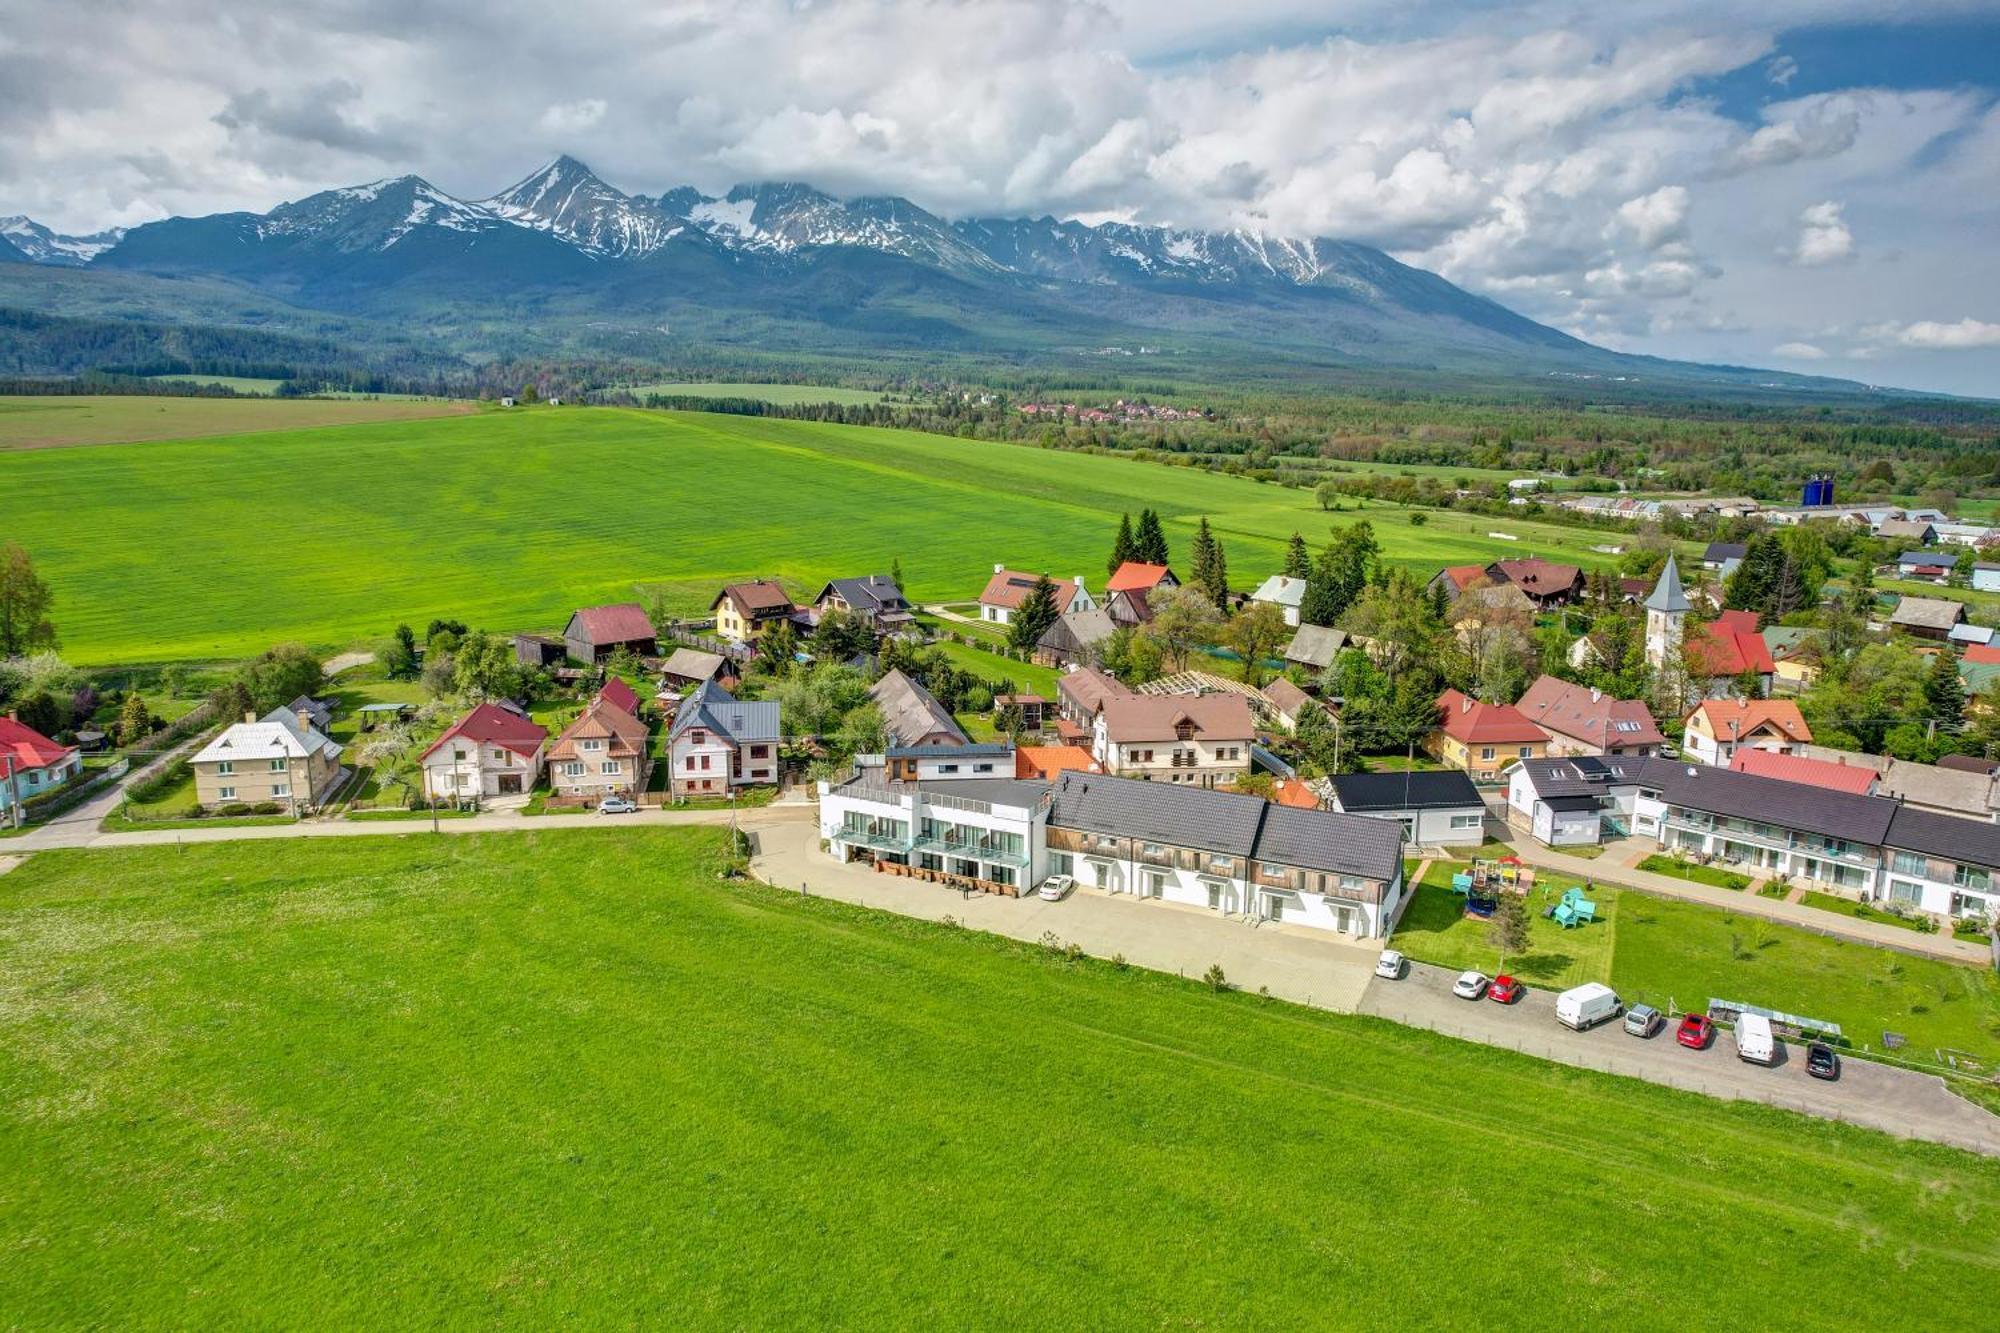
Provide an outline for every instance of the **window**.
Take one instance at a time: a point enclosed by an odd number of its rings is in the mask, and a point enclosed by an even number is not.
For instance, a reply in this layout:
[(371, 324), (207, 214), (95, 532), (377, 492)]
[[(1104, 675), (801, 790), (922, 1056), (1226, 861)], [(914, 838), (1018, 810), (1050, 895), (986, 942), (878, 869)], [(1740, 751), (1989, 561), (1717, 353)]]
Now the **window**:
[(1916, 904), (1921, 903), (1922, 891), (1920, 885), (1905, 880), (1890, 880), (1890, 890), (1892, 898), (1898, 901)]
[(615, 775), (621, 772), (621, 766), (619, 762), (615, 760), (606, 760), (601, 763), (601, 770), (604, 774)]
[(1052, 852), (1048, 855), (1051, 874), (1074, 875), (1074, 858), (1069, 852)]
[(1455, 814), (1451, 816), (1450, 826), (1454, 831), (1461, 830), (1475, 830), (1483, 827), (1483, 816), (1475, 813), (1469, 814)]
[(583, 776), (586, 770), (585, 764), (580, 761), (571, 761), (564, 764), (563, 771), (565, 776), (575, 778)]
[(278, 784), (273, 786), (271, 794), (274, 798), (287, 798), (291, 795), (287, 784)]
[(594, 751), (601, 750), (605, 743), (599, 739), (585, 739), (581, 741), (580, 749), (584, 751)]
[(501, 764), (506, 764), (508, 760), (507, 752), (497, 749), (492, 752), (492, 761)]
[(1481, 760), (1486, 761), (1492, 761), (1496, 756), (1496, 752), (1495, 747), (1482, 747), (1480, 755)]
[(284, 759), (273, 759), (269, 761), (269, 771), (276, 773), (283, 773), (288, 771), (288, 761)]
[(1976, 866), (1958, 865), (1954, 880), (1956, 887), (1987, 891), (1991, 888), (1991, 873), (1985, 869)]
[(1529, 759), (1534, 757), (1532, 745), (1523, 745), (1518, 748), (1518, 757), (1522, 759)]
[(1896, 850), (1893, 854), (1891, 868), (1894, 873), (1928, 878), (1929, 868), (1928, 858), (1919, 854)]
[(766, 745), (754, 745), (750, 747), (750, 757), (754, 759), (763, 759), (768, 757), (770, 748)]
[(230, 776), (234, 774), (234, 762), (225, 760), (220, 762), (217, 767), (217, 772), (218, 776)]
[(939, 774), (954, 774), (958, 772), (958, 764), (940, 764), (938, 770)]
[(699, 766), (701, 770), (705, 772), (711, 770), (711, 756), (704, 754), (699, 757)]
[(236, 790), (234, 786), (223, 786), (218, 788), (218, 799), (225, 801), (233, 800), (236, 795)]
[(991, 773), (994, 767), (991, 762), (975, 764), (975, 773)]

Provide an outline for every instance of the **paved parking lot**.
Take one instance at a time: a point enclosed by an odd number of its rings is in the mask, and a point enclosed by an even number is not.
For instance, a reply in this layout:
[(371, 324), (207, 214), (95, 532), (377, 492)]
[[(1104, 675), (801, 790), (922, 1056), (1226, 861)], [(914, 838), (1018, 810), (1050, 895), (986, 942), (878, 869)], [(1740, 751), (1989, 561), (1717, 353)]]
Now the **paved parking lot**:
[(1803, 1047), (1781, 1047), (1780, 1063), (1768, 1068), (1739, 1060), (1731, 1035), (1722, 1032), (1705, 1052), (1682, 1048), (1673, 1037), (1673, 1019), (1650, 1040), (1627, 1035), (1617, 1020), (1578, 1034), (1564, 1027), (1554, 1018), (1556, 992), (1530, 989), (1516, 1004), (1461, 1000), (1450, 992), (1457, 972), (1413, 962), (1401, 980), (1372, 979), (1361, 1001), (1360, 1012), (1573, 1065), (1624, 1075), (1721, 1098), (1757, 1100), (1807, 1114), (1865, 1125), (1902, 1136), (1934, 1140), (2000, 1156), (2000, 1119), (1950, 1092), (1939, 1078), (1859, 1059), (1843, 1059), (1841, 1078), (1834, 1083), (1811, 1078), (1805, 1071)]

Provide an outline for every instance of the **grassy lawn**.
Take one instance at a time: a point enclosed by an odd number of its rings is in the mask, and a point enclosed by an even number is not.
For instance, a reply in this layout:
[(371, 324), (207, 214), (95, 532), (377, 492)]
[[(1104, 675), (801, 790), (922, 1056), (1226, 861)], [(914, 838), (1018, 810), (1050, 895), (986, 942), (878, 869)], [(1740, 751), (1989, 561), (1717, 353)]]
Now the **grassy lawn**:
[(1782, 901), (1789, 895), (1792, 886), (1772, 880), (1766, 882), (1756, 890), (1759, 897)]
[(1800, 895), (1800, 904), (1831, 912), (1859, 920), (1901, 928), (1915, 932), (1921, 929), (1915, 921), (1896, 916), (1869, 904), (1832, 894), (1809, 890)]
[(1597, 921), (1568, 930), (1540, 914), (1578, 881), (1541, 870), (1529, 898), (1530, 945), (1525, 954), (1506, 958), (1504, 970), (1498, 949), (1488, 942), (1489, 922), (1464, 913), (1465, 899), (1448, 888), (1453, 873), (1467, 869), (1470, 863), (1435, 861), (1389, 944), (1415, 959), (1458, 970), (1475, 968), (1491, 975), (1502, 969), (1535, 986), (1557, 989), (1604, 978), (1610, 969), (1619, 894), (1618, 889), (1595, 885), (1589, 895), (1599, 908)]
[(107, 821), (114, 819), (126, 824), (142, 825), (153, 820), (185, 819), (193, 816), (197, 808), (196, 782), (192, 768), (181, 762), (165, 775), (172, 780), (163, 780), (147, 801), (128, 797), (120, 811), (115, 812)]
[[(1969, 1052), (2000, 1068), (2000, 981), (1989, 970), (1913, 957), (1711, 907), (1603, 885), (1589, 891), (1599, 908), (1598, 922), (1566, 931), (1538, 913), (1573, 880), (1543, 872), (1530, 899), (1531, 947), (1527, 958), (1507, 960), (1507, 970), (1536, 986), (1560, 988), (1593, 980), (1611, 983), (1628, 1003), (1643, 1001), (1661, 1007), (1702, 1007), (1710, 997), (1741, 1001), (1839, 1023), (1855, 1046), (1882, 1049), (1881, 1030), (1903, 1032), (1925, 1060), (1939, 1047)], [(1435, 862), (1390, 943), (1413, 958), (1453, 969), (1476, 968), (1491, 974), (1499, 963), (1498, 951), (1487, 942), (1488, 922), (1464, 915), (1463, 899), (1449, 892), (1450, 875), (1465, 863)]]
[[(311, 841), (278, 858), (251, 844), (40, 854), (1, 880), (0, 1231), (9, 1241), (0, 1322), (12, 1326), (373, 1326), (419, 1322), (595, 1327), (670, 1318), (678, 1326), (1332, 1327), (1445, 1324), (1472, 1306), (1527, 1303), (1566, 1327), (1741, 1326), (1742, 1284), (1695, 1278), (1715, 1255), (1781, 1247), (1788, 1270), (1812, 1274), (1813, 1302), (1759, 1302), (1760, 1326), (1958, 1327), (2000, 1271), (2000, 1164), (1942, 1148), (1534, 1060), (1374, 1020), (1329, 1015), (814, 898), (716, 881), (725, 843), (715, 830), (619, 830)], [(1476, 1245), (1410, 1242), (1444, 1216), (1507, 1213)]]
[(376, 423), (472, 413), (474, 404), (439, 399), (394, 401), (362, 400), (244, 399), (74, 395), (0, 398), (0, 451), (184, 439), (254, 432), (278, 432), (356, 423)]
[[(247, 657), (285, 639), (337, 648), (445, 613), (490, 630), (556, 630), (575, 607), (660, 592), (679, 613), (700, 612), (723, 581), (759, 573), (798, 588), (900, 559), (912, 596), (928, 600), (974, 597), (997, 561), (1099, 578), (1120, 515), (1148, 504), (1160, 509), (1175, 555), (1183, 556), (1203, 515), (1226, 545), (1235, 581), (1248, 588), (1279, 567), (1292, 531), (1323, 542), (1332, 522), (1372, 518), (1388, 559), (1427, 574), (1443, 563), (1537, 554), (1601, 566), (1592, 531), (1439, 512), (1418, 528), (1391, 505), (1322, 514), (1307, 491), (1143, 462), (879, 429), (708, 414), (600, 408), (499, 412), (282, 431), (242, 410), (418, 411), (454, 405), (130, 399), (144, 410), (207, 412), (206, 429), (266, 432), (69, 450), (0, 451), (0, 529), (29, 549), (59, 598), (65, 654), (80, 663)], [(15, 399), (0, 405), (0, 440), (50, 437), (65, 408), (47, 407), (41, 426)], [(294, 502), (301, 476), (336, 478), (303, 506)], [(98, 438), (132, 438), (144, 423), (103, 426)], [(261, 533), (284, 532), (286, 559), (273, 560)], [(157, 559), (159, 533), (174, 533), (174, 560)], [(993, 528), (995, 497), (1005, 497), (1008, 523)], [(1517, 542), (1486, 537), (1487, 528), (1506, 528)]]
[[(378, 821), (419, 820), (427, 822), (433, 818), (433, 812), (428, 809), (417, 810), (407, 809), (378, 809), (351, 812), (344, 817), (356, 821)], [(437, 819), (457, 819), (474, 817), (477, 811), (441, 808), (434, 812)]]
[(1752, 881), (1750, 876), (1717, 867), (1683, 861), (1662, 853), (1656, 853), (1645, 858), (1635, 865), (1636, 869), (1696, 882), (1728, 890), (1740, 891), (1748, 888)]
[(1627, 1001), (1700, 1006), (1711, 997), (1742, 1001), (1840, 1023), (1853, 1045), (1881, 1050), (1883, 1029), (1904, 1033), (1910, 1040), (1908, 1054), (1930, 1059), (1933, 1048), (1962, 1049), (2000, 1067), (2000, 982), (1990, 970), (1911, 956), (1686, 902), (1626, 892), (1610, 981)]
[(1010, 680), (1019, 692), (1036, 693), (1053, 703), (1061, 673), (1053, 669), (1004, 657), (956, 642), (944, 641), (928, 647), (943, 653), (955, 666), (979, 676), (995, 685), (1004, 680)]

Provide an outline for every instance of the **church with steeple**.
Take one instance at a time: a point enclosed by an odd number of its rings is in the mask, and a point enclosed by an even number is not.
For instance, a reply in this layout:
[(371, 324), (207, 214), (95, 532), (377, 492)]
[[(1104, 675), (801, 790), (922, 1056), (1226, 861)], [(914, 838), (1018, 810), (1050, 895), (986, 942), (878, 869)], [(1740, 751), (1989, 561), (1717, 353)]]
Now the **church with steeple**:
[(1644, 603), (1646, 612), (1645, 656), (1649, 669), (1656, 673), (1680, 654), (1684, 639), (1686, 618), (1691, 609), (1682, 584), (1674, 555), (1670, 553), (1656, 586)]

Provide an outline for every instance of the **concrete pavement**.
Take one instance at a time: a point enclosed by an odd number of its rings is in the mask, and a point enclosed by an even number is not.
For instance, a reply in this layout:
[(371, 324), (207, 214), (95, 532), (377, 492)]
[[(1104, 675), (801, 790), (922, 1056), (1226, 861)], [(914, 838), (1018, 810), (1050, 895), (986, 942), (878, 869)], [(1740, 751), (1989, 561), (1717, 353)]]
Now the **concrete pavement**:
[(812, 894), (929, 920), (951, 917), (969, 927), (1034, 943), (1050, 935), (1102, 959), (1121, 955), (1135, 966), (1197, 978), (1217, 964), (1233, 986), (1325, 1009), (1351, 1013), (1360, 1002), (1381, 943), (1270, 924), (1254, 925), (1205, 910), (1080, 888), (1059, 902), (972, 893), (833, 861), (819, 850), (819, 831), (813, 823), (758, 824), (752, 872), (777, 888), (796, 890), (804, 883)]
[(1939, 1142), (2000, 1157), (2000, 1118), (1949, 1091), (1941, 1078), (1863, 1059), (1843, 1059), (1840, 1079), (1828, 1083), (1805, 1073), (1803, 1046), (1781, 1046), (1781, 1062), (1772, 1068), (1746, 1063), (1737, 1058), (1732, 1037), (1721, 1033), (1705, 1052), (1681, 1047), (1673, 1037), (1673, 1018), (1650, 1040), (1629, 1036), (1617, 1020), (1578, 1034), (1557, 1023), (1554, 1014), (1556, 992), (1530, 989), (1518, 1003), (1504, 1006), (1488, 1000), (1466, 1001), (1450, 994), (1455, 971), (1412, 962), (1402, 980), (1371, 979), (1360, 1012), (1576, 1066), (1623, 1075), (1720, 1098), (1757, 1101), (1814, 1116), (1864, 1125), (1899, 1136)]
[(1910, 954), (1973, 964), (1990, 962), (1988, 946), (1854, 918), (1785, 900), (1773, 899), (1636, 868), (1633, 863), (1659, 851), (1658, 846), (1643, 839), (1625, 839), (1609, 845), (1600, 858), (1588, 859), (1565, 855), (1523, 837), (1511, 844), (1515, 854), (1528, 864), (1572, 876), (1704, 904)]

